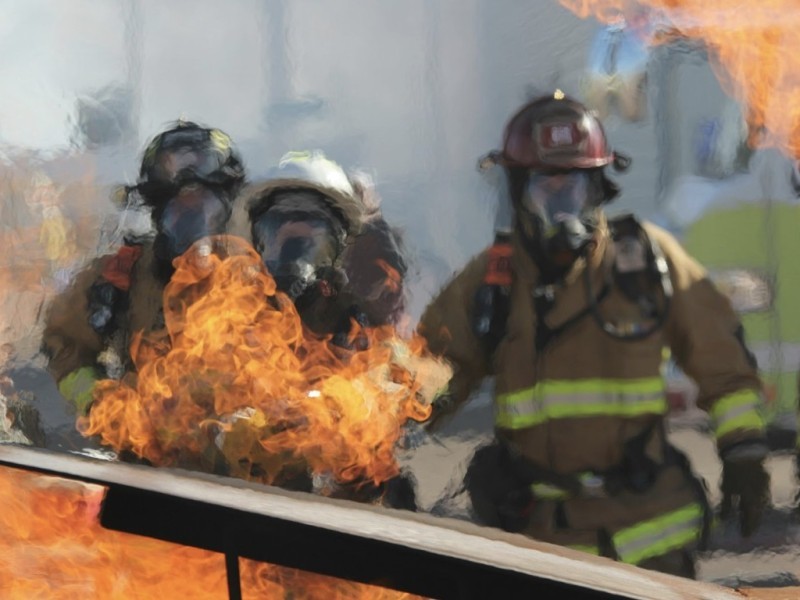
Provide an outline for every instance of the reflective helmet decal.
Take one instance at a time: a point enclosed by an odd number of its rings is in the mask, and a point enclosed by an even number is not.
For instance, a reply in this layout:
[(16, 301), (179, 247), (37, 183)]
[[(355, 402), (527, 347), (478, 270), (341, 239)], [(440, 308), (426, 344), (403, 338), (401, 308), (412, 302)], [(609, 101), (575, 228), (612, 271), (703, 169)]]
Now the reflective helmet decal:
[(614, 154), (610, 149), (601, 123), (594, 113), (578, 102), (561, 95), (540, 98), (523, 106), (509, 121), (505, 129), (503, 148), (498, 161), (508, 167), (520, 167), (530, 169), (586, 169), (606, 166), (614, 160)]

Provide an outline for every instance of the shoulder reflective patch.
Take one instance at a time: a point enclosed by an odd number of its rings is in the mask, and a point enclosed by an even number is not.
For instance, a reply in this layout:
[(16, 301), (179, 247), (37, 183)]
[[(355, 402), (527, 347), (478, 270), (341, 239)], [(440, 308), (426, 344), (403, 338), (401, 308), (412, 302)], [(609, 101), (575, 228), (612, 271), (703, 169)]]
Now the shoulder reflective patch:
[(222, 152), (227, 152), (231, 147), (231, 139), (228, 135), (221, 131), (217, 129), (212, 129), (210, 133), (210, 139), (215, 149), (216, 149)]

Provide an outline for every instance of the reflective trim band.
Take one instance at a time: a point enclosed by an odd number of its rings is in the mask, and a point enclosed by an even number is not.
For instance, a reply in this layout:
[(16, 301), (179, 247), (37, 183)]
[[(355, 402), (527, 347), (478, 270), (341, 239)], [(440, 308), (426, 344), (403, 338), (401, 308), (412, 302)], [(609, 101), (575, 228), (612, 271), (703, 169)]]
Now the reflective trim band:
[[(576, 477), (582, 488), (582, 493), (591, 497), (598, 497), (604, 495), (605, 480), (602, 476), (589, 472), (584, 472)], [(570, 493), (566, 490), (553, 484), (542, 482), (535, 482), (530, 485), (530, 489), (536, 498), (542, 500), (561, 500), (570, 497)]]
[(649, 414), (665, 414), (667, 410), (664, 381), (661, 377), (636, 379), (615, 379), (549, 380), (543, 381), (530, 388), (503, 394), (498, 394), (496, 398), (496, 423), (499, 427), (515, 429), (535, 426), (552, 419), (592, 417), (597, 416), (631, 417)]
[(663, 555), (686, 546), (699, 539), (702, 530), (703, 518), (703, 507), (695, 502), (682, 508), (649, 520), (638, 523), (631, 527), (621, 530), (612, 536), (613, 543), (621, 561), (630, 564), (638, 564), (649, 558)]
[(716, 401), (710, 411), (715, 427), (715, 437), (719, 438), (737, 429), (742, 429), (763, 431), (765, 427), (764, 420), (759, 410), (761, 403), (759, 395), (756, 391), (747, 389), (731, 394), (722, 397)]
[(62, 396), (74, 405), (79, 416), (85, 415), (93, 399), (94, 386), (97, 380), (96, 370), (92, 367), (82, 367), (70, 373), (58, 383), (58, 389)]
[(599, 549), (597, 546), (585, 545), (569, 545), (568, 548), (593, 555), (598, 556), (600, 555)]
[(533, 483), (530, 487), (533, 494), (537, 499), (544, 500), (558, 500), (567, 498), (568, 494), (566, 491), (561, 488), (551, 484), (545, 483)]

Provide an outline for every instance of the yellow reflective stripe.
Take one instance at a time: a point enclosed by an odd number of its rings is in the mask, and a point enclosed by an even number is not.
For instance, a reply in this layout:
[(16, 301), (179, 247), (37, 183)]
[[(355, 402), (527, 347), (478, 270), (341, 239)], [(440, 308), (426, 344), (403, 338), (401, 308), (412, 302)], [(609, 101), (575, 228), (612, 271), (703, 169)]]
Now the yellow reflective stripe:
[(724, 396), (716, 401), (709, 412), (715, 424), (715, 436), (719, 438), (737, 429), (752, 429), (762, 431), (765, 427), (764, 420), (759, 410), (760, 406), (760, 398), (756, 391), (748, 389)]
[(697, 540), (701, 534), (703, 514), (703, 509), (698, 503), (692, 503), (682, 508), (622, 530), (612, 536), (613, 543), (621, 561), (631, 564), (637, 564), (649, 558), (656, 557), (681, 548)]
[(568, 495), (566, 491), (554, 485), (546, 483), (534, 483), (529, 486), (536, 499), (549, 500), (565, 499)]
[(92, 401), (94, 388), (97, 379), (96, 370), (92, 367), (82, 367), (70, 373), (58, 383), (58, 387), (59, 391), (63, 397), (74, 405), (79, 415), (84, 415)]
[[(537, 499), (546, 500), (556, 500), (568, 498), (570, 495), (568, 491), (556, 485), (544, 482), (535, 482), (529, 485), (531, 490)], [(583, 472), (578, 475), (577, 479), (582, 485), (600, 489), (604, 486), (604, 481), (602, 477), (592, 472)]]
[(578, 551), (598, 556), (600, 555), (599, 549), (597, 546), (585, 545), (569, 545), (568, 548)]
[(664, 383), (661, 377), (635, 379), (593, 379), (571, 380), (546, 380), (530, 388), (496, 395), (496, 424), (501, 427), (510, 428), (531, 427), (552, 419), (599, 416), (614, 416), (629, 417), (647, 414), (664, 414), (667, 409), (664, 391)]

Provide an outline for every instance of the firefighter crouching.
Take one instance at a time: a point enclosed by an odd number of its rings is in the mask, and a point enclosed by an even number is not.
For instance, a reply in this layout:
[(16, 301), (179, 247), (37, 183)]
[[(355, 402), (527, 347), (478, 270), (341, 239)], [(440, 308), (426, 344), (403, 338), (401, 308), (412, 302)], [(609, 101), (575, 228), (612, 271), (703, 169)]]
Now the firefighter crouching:
[(154, 137), (144, 152), (137, 185), (126, 189), (128, 201), (140, 202), (150, 209), (154, 233), (143, 239), (127, 239), (115, 254), (97, 258), (77, 276), (71, 287), (53, 300), (47, 311), (42, 348), (49, 358), (48, 367), (62, 394), (82, 415), (89, 411), (95, 381), (106, 378), (120, 378), (133, 367), (129, 354), (130, 337), (138, 331), (151, 332), (164, 327), (163, 292), (174, 270), (172, 261), (202, 237), (225, 232), (232, 212), (233, 201), (245, 179), (244, 166), (229, 137), (220, 130), (202, 127), (189, 121), (179, 121), (171, 128)]
[(666, 349), (700, 388), (699, 405), (710, 413), (723, 468), (723, 510), (738, 512), (742, 534), (752, 534), (769, 499), (769, 478), (762, 464), (767, 451), (759, 408), (761, 385), (752, 356), (743, 344), (741, 325), (726, 299), (713, 286), (702, 267), (666, 231), (628, 216), (607, 221), (601, 208), (620, 191), (606, 175), (605, 166), (625, 169), (630, 161), (609, 149), (600, 121), (582, 105), (559, 92), (524, 105), (506, 125), (502, 151), (491, 154), (492, 161), (503, 167), (514, 211), (514, 223), (508, 232), (499, 232), (495, 245), (472, 260), (437, 296), (423, 314), (419, 327), (433, 351), (448, 357), (455, 371), (447, 392), (438, 399), (428, 428), (434, 430), (465, 401), (484, 376), (494, 376), (495, 441), (477, 450), (467, 471), (465, 484), (477, 518), (486, 524), (652, 569), (693, 578), (694, 554), (711, 520), (703, 485), (691, 472), (687, 459), (666, 441), (664, 423), (667, 408), (661, 370)]

